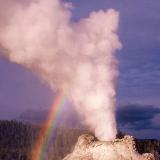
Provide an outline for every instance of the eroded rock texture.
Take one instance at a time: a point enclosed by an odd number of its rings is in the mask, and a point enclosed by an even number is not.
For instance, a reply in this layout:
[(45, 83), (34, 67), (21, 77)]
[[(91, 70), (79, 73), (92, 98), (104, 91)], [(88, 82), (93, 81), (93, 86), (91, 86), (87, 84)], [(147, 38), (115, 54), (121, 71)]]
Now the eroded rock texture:
[(148, 153), (143, 154), (141, 155), (137, 152), (135, 142), (133, 137), (131, 136), (126, 136), (122, 139), (115, 139), (114, 141), (106, 142), (99, 141), (93, 136), (87, 134), (83, 134), (85, 135), (80, 136), (76, 145), (72, 153), (65, 157), (63, 160), (155, 160), (154, 156), (152, 154)]

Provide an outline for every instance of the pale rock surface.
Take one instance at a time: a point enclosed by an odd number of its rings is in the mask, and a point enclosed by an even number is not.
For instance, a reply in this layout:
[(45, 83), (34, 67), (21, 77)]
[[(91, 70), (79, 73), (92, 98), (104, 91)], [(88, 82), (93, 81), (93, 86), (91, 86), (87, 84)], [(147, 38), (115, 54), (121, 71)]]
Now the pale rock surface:
[(93, 136), (87, 134), (83, 134), (85, 135), (80, 136), (76, 145), (72, 153), (65, 157), (63, 160), (155, 160), (154, 156), (152, 154), (148, 153), (143, 154), (141, 155), (137, 152), (135, 142), (133, 137), (131, 136), (126, 136), (122, 139), (116, 139), (113, 141), (106, 142), (104, 141), (99, 141)]

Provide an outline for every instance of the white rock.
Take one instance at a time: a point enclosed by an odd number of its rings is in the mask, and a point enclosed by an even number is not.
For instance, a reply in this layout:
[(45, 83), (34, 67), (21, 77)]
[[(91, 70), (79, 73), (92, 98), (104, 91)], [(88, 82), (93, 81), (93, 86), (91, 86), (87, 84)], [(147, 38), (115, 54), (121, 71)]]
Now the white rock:
[(136, 151), (136, 148), (134, 138), (131, 136), (126, 136), (122, 139), (115, 139), (114, 141), (106, 142), (99, 141), (93, 136), (87, 134), (83, 134), (85, 135), (80, 136), (76, 145), (72, 153), (65, 157), (63, 160), (155, 160), (154, 156), (152, 154), (148, 153), (141, 155)]

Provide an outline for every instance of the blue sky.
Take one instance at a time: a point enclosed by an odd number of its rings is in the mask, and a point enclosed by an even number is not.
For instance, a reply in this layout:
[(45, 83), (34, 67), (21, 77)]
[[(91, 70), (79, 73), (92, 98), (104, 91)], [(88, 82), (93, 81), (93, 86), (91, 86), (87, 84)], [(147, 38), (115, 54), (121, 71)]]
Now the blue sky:
[[(118, 33), (124, 48), (116, 54), (119, 61), (119, 68), (120, 74), (118, 82), (117, 97), (117, 101), (119, 108), (124, 108), (120, 106), (128, 106), (128, 110), (124, 110), (129, 114), (136, 105), (136, 110), (135, 114), (143, 113), (154, 111), (154, 108), (160, 108), (160, 53), (160, 5), (160, 0), (123, 0), (119, 1), (115, 0), (66, 0), (73, 3), (74, 7), (73, 11), (73, 21), (76, 21), (83, 17), (87, 17), (90, 12), (94, 10), (95, 11), (101, 9), (106, 10), (110, 8), (117, 9), (120, 13), (120, 24)], [(52, 102), (54, 96), (50, 89), (44, 84), (34, 75), (29, 71), (19, 65), (13, 64), (4, 58), (0, 58), (0, 118), (3, 119), (16, 117), (22, 112), (27, 109), (31, 109), (48, 108)], [(148, 131), (151, 137), (158, 137), (160, 134), (160, 130), (153, 125), (152, 125)], [(125, 129), (126, 131), (137, 135), (136, 129), (134, 125), (138, 118), (133, 116), (133, 119), (130, 123), (130, 129)], [(143, 119), (139, 121), (142, 129), (140, 134), (142, 138), (145, 134), (145, 125), (147, 121), (144, 117), (144, 123), (142, 123)], [(152, 121), (159, 113), (153, 112), (153, 115), (147, 117), (148, 121)], [(125, 121), (129, 121), (128, 116)], [(150, 137), (146, 134), (146, 136)]]

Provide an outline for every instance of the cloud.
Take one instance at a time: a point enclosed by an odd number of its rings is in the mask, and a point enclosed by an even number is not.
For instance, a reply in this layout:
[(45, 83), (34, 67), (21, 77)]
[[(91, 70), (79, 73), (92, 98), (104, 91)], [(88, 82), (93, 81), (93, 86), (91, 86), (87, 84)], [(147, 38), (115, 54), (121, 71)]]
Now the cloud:
[(119, 127), (122, 128), (134, 130), (142, 130), (147, 129), (160, 130), (160, 125), (158, 125), (160, 117), (160, 108), (156, 106), (148, 105), (130, 104), (132, 105), (127, 105), (119, 107), (117, 111), (117, 120), (119, 124)]
[(156, 128), (157, 127), (160, 128), (160, 113), (156, 115), (155, 116), (152, 120), (152, 122)]

